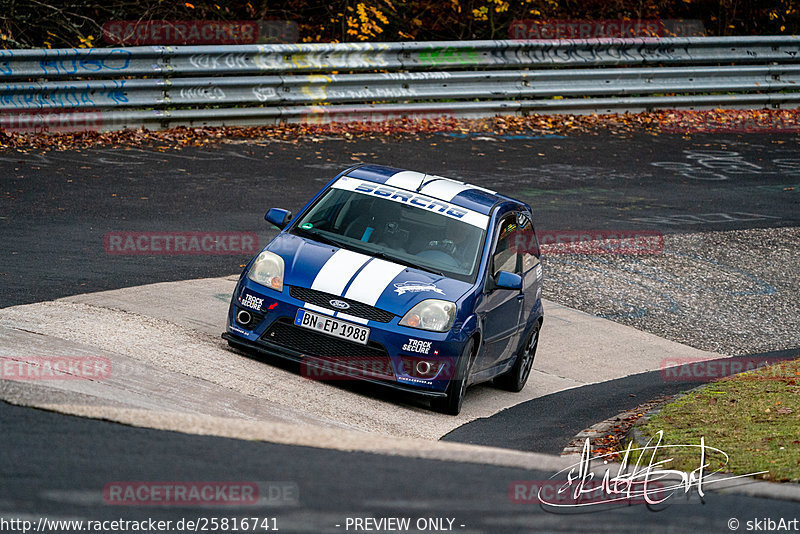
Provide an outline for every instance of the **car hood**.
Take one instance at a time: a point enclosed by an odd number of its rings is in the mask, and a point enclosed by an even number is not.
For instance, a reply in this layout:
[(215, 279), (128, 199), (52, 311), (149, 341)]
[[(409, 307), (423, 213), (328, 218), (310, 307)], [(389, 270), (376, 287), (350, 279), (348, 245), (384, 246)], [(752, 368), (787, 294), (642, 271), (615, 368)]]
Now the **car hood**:
[(472, 284), (370, 256), (320, 243), (287, 233), (281, 233), (265, 248), (282, 257), (285, 264), (284, 284), (314, 289), (374, 306), (401, 316), (421, 301), (434, 298), (455, 302), (471, 288)]

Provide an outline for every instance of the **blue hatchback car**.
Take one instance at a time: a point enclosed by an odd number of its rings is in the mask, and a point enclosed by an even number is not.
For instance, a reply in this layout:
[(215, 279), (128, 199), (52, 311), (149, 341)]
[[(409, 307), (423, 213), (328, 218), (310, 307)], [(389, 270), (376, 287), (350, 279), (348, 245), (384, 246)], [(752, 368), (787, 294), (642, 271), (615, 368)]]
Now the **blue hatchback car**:
[(536, 351), (543, 314), (541, 299), (542, 277), (539, 248), (529, 205), (490, 190), (434, 175), (375, 165), (359, 165), (343, 171), (314, 196), (295, 218), (287, 210), (271, 208), (264, 218), (282, 230), (245, 268), (233, 293), (224, 337), (234, 349), (255, 350), (301, 362), (302, 372), (309, 377), (368, 380), (430, 398), (434, 410), (458, 415), (467, 386), (489, 380), (506, 389), (520, 392), (528, 379)]

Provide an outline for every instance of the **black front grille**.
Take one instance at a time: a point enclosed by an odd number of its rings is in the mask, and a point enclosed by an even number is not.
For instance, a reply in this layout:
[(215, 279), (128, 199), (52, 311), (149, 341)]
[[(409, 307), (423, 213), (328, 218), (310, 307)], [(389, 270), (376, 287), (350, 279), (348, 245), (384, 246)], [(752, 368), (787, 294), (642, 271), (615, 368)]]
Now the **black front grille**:
[(325, 379), (329, 370), (354, 377), (368, 376), (386, 379), (393, 379), (395, 375), (391, 361), (385, 348), (377, 343), (371, 342), (367, 345), (358, 344), (300, 327), (283, 319), (277, 321), (261, 336), (261, 340), (282, 346), (304, 355), (310, 365), (320, 366), (321, 371), (309, 371), (309, 378)]
[(310, 356), (331, 357), (360, 357), (364, 356), (381, 357), (389, 357), (386, 349), (378, 343), (370, 342), (367, 346), (341, 339), (305, 328), (297, 326), (284, 319), (275, 322), (260, 338), (264, 340)]
[(357, 301), (315, 290), (296, 286), (290, 286), (290, 294), (292, 297), (314, 305), (320, 306), (330, 310), (338, 311), (330, 305), (330, 300), (340, 300), (348, 303), (350, 307), (345, 310), (337, 310), (350, 315), (364, 319), (385, 323), (389, 322), (396, 316), (389, 312)]

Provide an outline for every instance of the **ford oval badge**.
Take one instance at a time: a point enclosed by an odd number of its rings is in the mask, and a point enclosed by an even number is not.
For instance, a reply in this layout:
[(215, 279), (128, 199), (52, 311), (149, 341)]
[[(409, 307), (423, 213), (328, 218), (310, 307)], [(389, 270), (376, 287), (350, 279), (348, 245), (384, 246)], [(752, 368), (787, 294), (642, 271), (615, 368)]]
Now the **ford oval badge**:
[(332, 307), (337, 308), (335, 309), (345, 310), (350, 308), (350, 306), (347, 302), (340, 300), (334, 300), (336, 299), (328, 301)]

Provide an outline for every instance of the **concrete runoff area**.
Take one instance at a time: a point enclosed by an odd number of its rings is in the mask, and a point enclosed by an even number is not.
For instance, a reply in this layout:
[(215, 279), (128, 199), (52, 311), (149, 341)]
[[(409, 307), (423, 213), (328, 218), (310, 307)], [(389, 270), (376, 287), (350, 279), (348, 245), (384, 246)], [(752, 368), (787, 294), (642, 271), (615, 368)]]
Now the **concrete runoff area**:
[(109, 378), (100, 380), (2, 381), (2, 398), (14, 403), (55, 407), (48, 395), (58, 395), (61, 404), (201, 415), (355, 430), (389, 436), (435, 440), (469, 421), (490, 416), (506, 408), (537, 397), (579, 386), (658, 369), (665, 359), (716, 359), (724, 356), (698, 350), (550, 302), (544, 302), (546, 316), (534, 370), (523, 392), (509, 393), (486, 384), (469, 388), (461, 414), (455, 417), (431, 412), (423, 400), (378, 388), (306, 379), (291, 366), (267, 358), (249, 357), (230, 350), (225, 341), (220, 338), (236, 276), (163, 283), (70, 297), (48, 302), (0, 309), (0, 353), (4, 358), (56, 355), (90, 355), (108, 358), (113, 366)]

